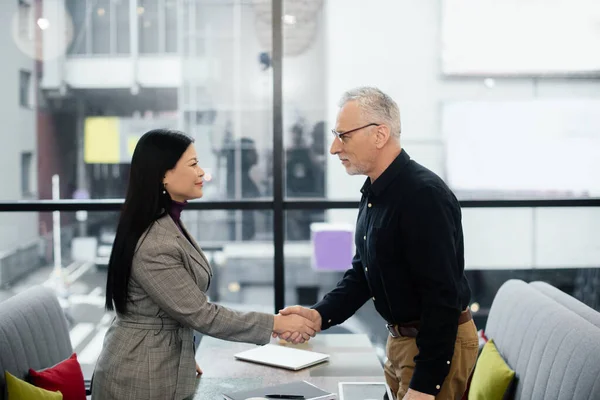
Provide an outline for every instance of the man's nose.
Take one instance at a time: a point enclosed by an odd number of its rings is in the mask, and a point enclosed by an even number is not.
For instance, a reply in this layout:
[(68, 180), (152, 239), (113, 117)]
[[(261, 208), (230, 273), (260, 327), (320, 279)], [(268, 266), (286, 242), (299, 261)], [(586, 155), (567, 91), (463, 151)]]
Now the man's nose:
[(337, 138), (338, 137), (334, 138), (330, 147), (330, 154), (334, 155), (339, 153), (341, 151), (341, 147), (342, 147), (339, 139)]

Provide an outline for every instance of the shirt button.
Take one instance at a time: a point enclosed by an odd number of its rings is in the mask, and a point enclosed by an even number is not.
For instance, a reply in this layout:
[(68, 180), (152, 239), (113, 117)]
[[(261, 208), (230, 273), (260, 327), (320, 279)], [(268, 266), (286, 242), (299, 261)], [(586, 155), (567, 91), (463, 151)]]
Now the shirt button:
[(363, 240), (366, 240), (366, 236), (367, 235), (363, 236)]
[(365, 272), (369, 271), (367, 270), (369, 269), (365, 267)]
[(368, 203), (368, 207), (371, 208), (372, 207), (372, 203)]
[(440, 390), (438, 389), (440, 389), (440, 385), (436, 385), (436, 389)]

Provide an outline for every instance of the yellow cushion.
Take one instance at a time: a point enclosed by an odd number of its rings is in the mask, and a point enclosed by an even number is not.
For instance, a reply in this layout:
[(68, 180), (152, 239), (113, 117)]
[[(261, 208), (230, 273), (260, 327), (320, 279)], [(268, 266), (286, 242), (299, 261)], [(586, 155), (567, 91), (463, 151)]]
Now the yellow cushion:
[(54, 392), (39, 388), (13, 376), (9, 373), (5, 371), (5, 377), (8, 396), (8, 400), (62, 400), (63, 397), (60, 391)]
[(506, 392), (514, 378), (515, 373), (506, 363), (498, 351), (492, 339), (490, 339), (484, 346), (482, 351), (478, 359), (472, 378), (471, 384), (468, 395), (468, 400), (502, 400)]

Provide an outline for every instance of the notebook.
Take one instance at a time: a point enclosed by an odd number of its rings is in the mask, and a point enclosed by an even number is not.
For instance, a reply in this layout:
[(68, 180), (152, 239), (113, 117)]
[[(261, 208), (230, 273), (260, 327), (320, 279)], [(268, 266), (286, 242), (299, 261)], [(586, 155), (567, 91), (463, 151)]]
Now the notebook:
[(305, 400), (333, 400), (337, 399), (337, 395), (333, 393), (327, 392), (305, 381), (296, 381), (288, 383), (246, 391), (241, 391), (227, 394), (223, 394), (224, 398), (228, 400), (271, 400), (273, 398), (263, 397), (269, 395), (283, 395), (279, 398), (285, 398), (285, 395), (303, 395)]
[(326, 361), (330, 358), (328, 354), (319, 353), (311, 351), (282, 346), (274, 344), (267, 344), (267, 345), (256, 347), (252, 349), (233, 355), (237, 359), (296, 371)]

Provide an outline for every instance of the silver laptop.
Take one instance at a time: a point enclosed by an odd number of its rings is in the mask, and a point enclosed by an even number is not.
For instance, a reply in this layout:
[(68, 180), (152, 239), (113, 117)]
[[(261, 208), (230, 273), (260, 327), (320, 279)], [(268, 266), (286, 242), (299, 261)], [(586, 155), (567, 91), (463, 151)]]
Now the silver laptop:
[(295, 371), (324, 362), (329, 359), (329, 355), (306, 350), (299, 349), (273, 344), (266, 345), (257, 347), (234, 355), (235, 359), (251, 362), (287, 369)]

